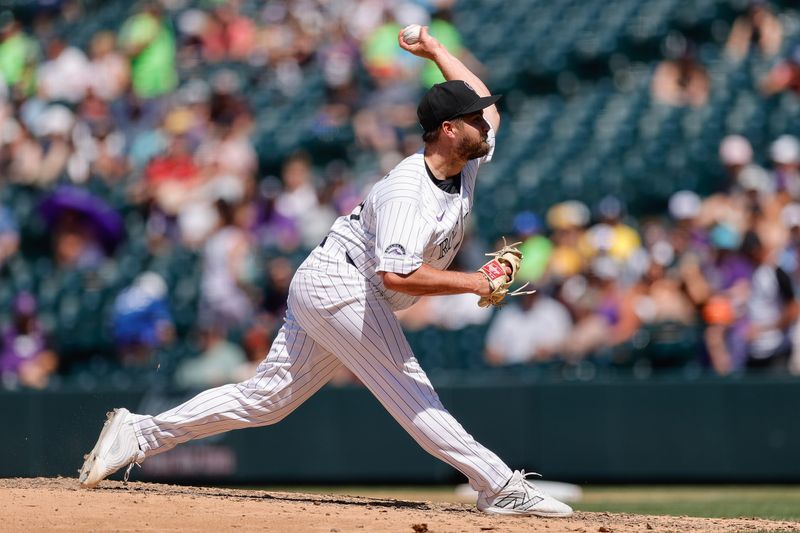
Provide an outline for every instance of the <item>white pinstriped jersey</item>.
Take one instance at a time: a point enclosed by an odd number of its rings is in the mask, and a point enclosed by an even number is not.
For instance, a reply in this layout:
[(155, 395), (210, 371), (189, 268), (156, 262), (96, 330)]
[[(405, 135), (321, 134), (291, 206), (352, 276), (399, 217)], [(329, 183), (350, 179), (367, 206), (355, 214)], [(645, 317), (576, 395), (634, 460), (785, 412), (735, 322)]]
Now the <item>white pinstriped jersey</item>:
[(290, 285), (286, 318), (265, 359), (259, 365), (253, 377), (242, 382), (209, 389), (178, 406), (156, 415), (131, 415), (129, 422), (145, 458), (160, 454), (184, 442), (242, 428), (274, 424), (286, 417), (331, 379), (342, 366), (353, 372), (412, 437), (428, 452), (467, 475), (473, 489), (485, 496), (497, 494), (514, 474), (498, 456), (480, 444), (448, 413), (413, 353), (392, 310), (408, 307), (416, 298), (386, 290), (377, 271), (410, 272), (424, 263), (446, 269), (460, 247), (464, 221), (471, 210), (478, 165), (489, 157), (469, 162), (462, 171), (460, 192), (450, 194), (436, 186), (426, 172), (422, 153), (405, 159), (374, 187), (358, 210), (337, 220), (324, 244), (313, 251), (297, 271)]
[(442, 270), (449, 266), (459, 249), (463, 239), (465, 222), (472, 209), (475, 184), (480, 163), (491, 161), (495, 139), (494, 131), (490, 130), (488, 136), (489, 154), (482, 158), (469, 161), (462, 170), (460, 192), (448, 193), (436, 186), (427, 173), (422, 152), (418, 152), (402, 161), (374, 186), (365, 199), (351, 214), (340, 217), (333, 225), (329, 236), (342, 244), (358, 269), (383, 295), (394, 311), (410, 307), (419, 297), (386, 289), (378, 272), (384, 271), (406, 274), (418, 269), (423, 263)]
[[(477, 442), (445, 408), (413, 352), (393, 311), (410, 306), (417, 298), (385, 289), (378, 271), (408, 273), (426, 263), (441, 270), (449, 265), (462, 243), (465, 220), (471, 210), (479, 164), (491, 157), (470, 161), (461, 171), (459, 192), (447, 193), (436, 185), (455, 191), (455, 182), (434, 182), (427, 173), (421, 152), (404, 160), (371, 190), (361, 206), (350, 215), (338, 218), (325, 241), (310, 254), (292, 277), (285, 320), (267, 355), (250, 379), (210, 389), (171, 409), (155, 415), (130, 415), (130, 423), (141, 451), (147, 459), (185, 442), (237, 429), (275, 424), (286, 417), (329, 381), (339, 369), (346, 367), (363, 383), (407, 432), (428, 452), (465, 474), (472, 488), (486, 498), (498, 493), (515, 474), (498, 456)], [(489, 143), (494, 149), (494, 132), (489, 133)]]

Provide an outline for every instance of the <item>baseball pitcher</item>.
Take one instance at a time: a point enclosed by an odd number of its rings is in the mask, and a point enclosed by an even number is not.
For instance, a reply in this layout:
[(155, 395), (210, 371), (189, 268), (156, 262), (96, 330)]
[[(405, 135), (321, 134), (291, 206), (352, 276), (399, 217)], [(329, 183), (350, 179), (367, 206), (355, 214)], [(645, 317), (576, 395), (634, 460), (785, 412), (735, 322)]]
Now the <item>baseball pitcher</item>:
[(428, 452), (462, 472), (479, 495), (477, 508), (488, 513), (563, 517), (571, 515), (572, 509), (541, 491), (526, 479), (525, 471), (513, 471), (495, 454), (480, 444), (448, 413), (411, 350), (393, 312), (411, 306), (420, 296), (471, 293), (481, 296), (480, 305), (499, 304), (506, 296), (523, 256), (513, 245), (503, 247), (477, 272), (445, 271), (458, 251), (464, 236), (465, 222), (473, 208), (475, 184), (480, 165), (491, 160), (500, 117), (494, 103), (500, 98), (491, 94), (485, 85), (423, 27), (411, 45), (398, 35), (399, 46), (410, 53), (434, 61), (447, 81), (432, 87), (418, 105), (418, 116), (423, 132), (424, 149), (402, 161), (383, 178), (351, 214), (338, 218), (325, 239), (298, 268), (291, 285), (285, 322), (255, 376), (245, 381), (207, 390), (183, 404), (155, 416), (134, 414), (123, 408), (112, 411), (93, 450), (86, 456), (78, 481), (89, 489), (120, 468), (132, 466), (181, 443), (236, 429), (273, 424), (283, 419), (325, 384), (342, 364), (352, 371), (412, 437)]

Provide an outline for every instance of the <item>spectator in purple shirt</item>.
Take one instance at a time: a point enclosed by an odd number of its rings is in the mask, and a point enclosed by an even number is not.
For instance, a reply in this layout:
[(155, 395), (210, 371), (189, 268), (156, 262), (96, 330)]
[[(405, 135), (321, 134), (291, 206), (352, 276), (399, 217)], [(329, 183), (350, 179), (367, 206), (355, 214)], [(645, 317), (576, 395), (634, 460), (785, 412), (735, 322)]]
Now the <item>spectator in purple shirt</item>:
[(13, 323), (3, 331), (0, 337), (0, 376), (3, 388), (15, 388), (19, 386), (41, 389), (47, 385), (50, 375), (58, 368), (58, 357), (48, 346), (44, 332), (37, 319), (37, 306), (34, 297), (28, 293), (21, 293), (13, 301)]
[(741, 252), (742, 236), (733, 226), (723, 223), (714, 225), (709, 234), (714, 257), (704, 264), (683, 264), (682, 273), (690, 296), (695, 304), (701, 309), (706, 326), (704, 341), (709, 363), (715, 372), (723, 375), (742, 370), (747, 363), (746, 343), (747, 327), (746, 306), (749, 295), (750, 280), (753, 273), (753, 263)]

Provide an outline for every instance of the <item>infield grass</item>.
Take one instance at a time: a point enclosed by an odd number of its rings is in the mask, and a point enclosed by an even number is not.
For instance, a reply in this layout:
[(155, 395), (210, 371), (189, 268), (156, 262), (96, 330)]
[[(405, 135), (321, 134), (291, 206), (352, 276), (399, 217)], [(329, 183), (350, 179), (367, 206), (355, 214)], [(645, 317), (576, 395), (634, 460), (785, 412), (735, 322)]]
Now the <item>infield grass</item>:
[(800, 486), (789, 486), (772, 485), (768, 486), (624, 486), (590, 487), (584, 488), (584, 499), (575, 508), (588, 511), (601, 511), (664, 515), (683, 515), (701, 517), (718, 517), (722, 518), (751, 517), (785, 520), (800, 520)]
[[(800, 520), (800, 486), (793, 485), (681, 486), (583, 486), (583, 500), (571, 504), (577, 510), (599, 512), (618, 512), (640, 514), (728, 518), (751, 517), (780, 520)], [(261, 487), (266, 490), (330, 494), (342, 494), (406, 500), (422, 500), (444, 502), (464, 502), (468, 501), (456, 494), (453, 487), (421, 486), (332, 486), (296, 487)]]

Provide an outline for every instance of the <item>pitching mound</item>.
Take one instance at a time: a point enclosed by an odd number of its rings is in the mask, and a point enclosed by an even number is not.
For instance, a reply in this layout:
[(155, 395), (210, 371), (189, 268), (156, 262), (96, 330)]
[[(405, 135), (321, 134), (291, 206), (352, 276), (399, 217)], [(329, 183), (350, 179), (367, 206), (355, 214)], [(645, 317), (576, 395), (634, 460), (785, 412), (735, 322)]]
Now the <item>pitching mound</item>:
[(469, 505), (339, 496), (332, 496), (179, 486), (134, 482), (125, 485), (119, 482), (105, 481), (95, 490), (81, 490), (75, 479), (58, 478), (0, 479), (0, 505), (3, 531), (32, 533), (38, 531), (216, 531), (343, 532), (481, 532), (486, 531), (509, 532), (644, 532), (649, 531), (698, 532), (799, 531), (800, 524), (756, 519), (713, 519), (579, 512), (570, 519), (510, 518), (483, 515)]

